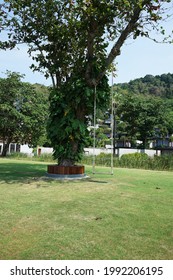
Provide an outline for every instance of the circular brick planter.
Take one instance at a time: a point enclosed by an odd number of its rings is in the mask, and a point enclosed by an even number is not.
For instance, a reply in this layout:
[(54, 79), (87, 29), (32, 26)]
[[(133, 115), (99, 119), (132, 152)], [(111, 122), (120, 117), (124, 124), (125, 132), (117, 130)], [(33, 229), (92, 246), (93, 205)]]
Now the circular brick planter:
[(71, 166), (66, 166), (52, 165), (48, 165), (47, 168), (47, 175), (48, 177), (64, 179), (75, 179), (86, 178), (87, 176), (85, 174), (85, 167), (83, 166), (77, 166), (79, 165)]

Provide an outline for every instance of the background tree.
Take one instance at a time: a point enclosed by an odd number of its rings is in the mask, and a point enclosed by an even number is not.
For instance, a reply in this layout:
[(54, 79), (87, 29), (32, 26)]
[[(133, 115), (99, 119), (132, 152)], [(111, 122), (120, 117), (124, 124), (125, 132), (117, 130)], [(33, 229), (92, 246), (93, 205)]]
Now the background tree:
[[(114, 86), (115, 90), (118, 94), (118, 96), (122, 96), (122, 99), (128, 97), (132, 96), (132, 99), (134, 99), (134, 107), (135, 105), (135, 100), (136, 100), (142, 96), (142, 99), (145, 103), (145, 96), (148, 100), (147, 102), (153, 103), (153, 98), (160, 99), (162, 104), (163, 110), (160, 112), (161, 116), (161, 120), (159, 116), (160, 123), (158, 123), (156, 119), (157, 134), (155, 137), (157, 136), (163, 139), (173, 134), (173, 74), (169, 73), (167, 74), (157, 75), (155, 76), (151, 75), (147, 75), (141, 78), (132, 80), (128, 83), (121, 83)], [(120, 118), (117, 122), (117, 133), (120, 137), (125, 132), (126, 134), (126, 127), (125, 122), (121, 122), (121, 115), (119, 115)], [(120, 113), (121, 109), (123, 112), (123, 107), (121, 104), (119, 112)], [(116, 100), (117, 103), (121, 100)], [(128, 137), (133, 138), (129, 135)], [(123, 126), (123, 130), (122, 127), (120, 127)], [(156, 130), (155, 133), (156, 135)], [(154, 138), (154, 133), (153, 136)]]
[(12, 142), (22, 143), (26, 142), (32, 146), (36, 146), (41, 136), (45, 134), (47, 118), (48, 118), (48, 96), (44, 93), (36, 91), (32, 85), (28, 83), (23, 83), (21, 80), (22, 76), (18, 73), (7, 72), (7, 78), (0, 79), (0, 138), (3, 142), (3, 147), (2, 156), (6, 156), (6, 154), (9, 148), (9, 144)]
[(145, 96), (134, 94), (126, 94), (121, 96), (119, 99), (119, 105), (117, 111), (117, 113), (121, 121), (124, 122), (127, 135), (130, 139), (134, 139), (142, 141), (143, 148), (147, 148), (149, 140), (150, 140), (154, 137), (156, 133), (156, 129), (159, 130), (160, 136), (165, 137), (168, 132), (168, 112), (166, 107), (162, 99), (150, 96)]
[[(33, 70), (44, 71), (46, 77), (51, 76), (53, 84), (50, 103), (49, 135), (51, 139), (54, 150), (54, 155), (60, 165), (72, 164), (79, 159), (83, 149), (87, 128), (87, 121), (86, 116), (90, 113), (94, 98), (94, 87), (98, 87), (97, 96), (97, 101), (98, 107), (104, 104), (108, 97), (108, 85), (106, 73), (114, 60), (120, 53), (121, 47), (131, 34), (135, 40), (139, 35), (149, 37), (150, 30), (154, 29), (158, 31), (159, 27), (158, 22), (163, 19), (164, 11), (164, 5), (170, 1), (154, 0), (156, 1), (140, 0), (131, 1), (125, 0), (120, 1), (104, 0), (79, 0), (73, 1), (61, 0), (42, 0), (38, 1), (32, 0), (25, 1), (19, 0), (5, 0), (7, 13), (5, 14), (9, 19), (4, 18), (5, 23), (1, 26), (7, 25), (9, 32), (9, 41), (1, 45), (1, 47), (12, 47), (16, 44), (26, 42), (29, 47), (28, 51), (36, 63), (32, 65)], [(107, 52), (109, 42), (113, 43), (110, 52)], [(163, 29), (159, 30), (164, 33)]]

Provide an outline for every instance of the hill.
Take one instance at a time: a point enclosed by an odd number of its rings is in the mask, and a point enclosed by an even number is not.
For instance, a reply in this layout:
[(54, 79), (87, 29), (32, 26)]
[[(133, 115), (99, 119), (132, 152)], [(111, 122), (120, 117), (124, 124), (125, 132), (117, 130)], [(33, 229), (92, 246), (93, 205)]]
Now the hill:
[(149, 95), (159, 96), (163, 98), (173, 98), (173, 74), (169, 73), (168, 74), (156, 75), (157, 76), (150, 75), (146, 75), (145, 77), (132, 80), (128, 83), (120, 83), (116, 85), (118, 90), (121, 92), (127, 92), (137, 94), (142, 94), (146, 95), (151, 94)]

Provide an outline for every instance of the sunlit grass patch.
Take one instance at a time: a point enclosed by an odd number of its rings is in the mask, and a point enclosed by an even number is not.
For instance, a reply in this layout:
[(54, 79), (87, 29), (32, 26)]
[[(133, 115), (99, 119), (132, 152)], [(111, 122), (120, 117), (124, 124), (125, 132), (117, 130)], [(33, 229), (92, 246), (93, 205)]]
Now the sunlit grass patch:
[[(103, 174), (92, 175), (92, 170), (91, 166), (86, 166), (86, 173), (90, 175), (89, 179), (81, 181), (66, 181), (44, 180), (46, 169), (46, 163), (13, 160), (4, 160), (0, 159), (0, 259), (173, 259), (172, 245), (173, 231), (173, 177), (171, 172), (153, 171), (116, 168), (113, 175)], [(100, 172), (108, 169), (97, 167)]]

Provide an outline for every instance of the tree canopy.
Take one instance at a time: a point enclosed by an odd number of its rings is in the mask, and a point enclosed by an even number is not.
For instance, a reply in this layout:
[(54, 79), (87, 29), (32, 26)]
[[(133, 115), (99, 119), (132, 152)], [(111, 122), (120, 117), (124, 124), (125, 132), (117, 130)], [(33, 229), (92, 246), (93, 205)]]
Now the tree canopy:
[(45, 134), (45, 131), (48, 114), (48, 95), (43, 92), (36, 91), (33, 85), (21, 81), (22, 77), (19, 73), (11, 72), (7, 72), (7, 78), (1, 78), (0, 81), (0, 138), (3, 142), (3, 150), (2, 155), (5, 156), (9, 146), (11, 142), (23, 143), (27, 143), (32, 146), (36, 146), (41, 136)]
[[(152, 1), (144, 0), (137, 0), (133, 1), (123, 0), (110, 1), (104, 0), (78, 0), (74, 1), (64, 0), (37, 0), (39, 1), (31, 0), (26, 1), (18, 0), (4, 0), (4, 5), (1, 5), (1, 29), (7, 28), (10, 40), (0, 47), (8, 47), (25, 42), (29, 47), (28, 52), (37, 63), (32, 65), (33, 70), (45, 71), (46, 76), (51, 75), (54, 85), (59, 85), (77, 72), (86, 79), (88, 85), (97, 85), (120, 52), (122, 46), (129, 36), (136, 38), (139, 36), (151, 37), (150, 32), (157, 29), (164, 35), (164, 29), (157, 24), (170, 15), (168, 8), (170, 8), (170, 0), (165, 1), (159, 0)], [(107, 48), (111, 42), (112, 47), (109, 52)]]
[(117, 114), (119, 117), (120, 121), (124, 123), (124, 127), (127, 136), (129, 140), (138, 140), (142, 141), (144, 149), (148, 146), (148, 141), (153, 139), (156, 135), (156, 129), (159, 133), (160, 137), (167, 135), (168, 129), (166, 125), (166, 121), (167, 117), (165, 113), (166, 107), (164, 103), (160, 98), (156, 98), (151, 96), (124, 94), (119, 97), (119, 105), (117, 109)]

